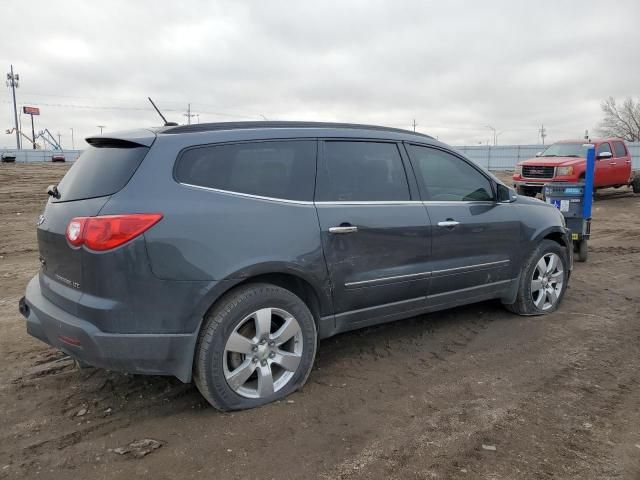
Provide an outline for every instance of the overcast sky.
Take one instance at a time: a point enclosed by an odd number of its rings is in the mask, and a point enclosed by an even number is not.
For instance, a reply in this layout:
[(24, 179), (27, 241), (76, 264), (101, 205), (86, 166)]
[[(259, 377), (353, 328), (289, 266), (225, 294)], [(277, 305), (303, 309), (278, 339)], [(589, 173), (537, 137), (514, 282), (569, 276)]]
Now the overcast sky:
[[(540, 124), (546, 125), (548, 141), (581, 136), (586, 128), (594, 133), (601, 116), (599, 104), (605, 97), (640, 97), (640, 0), (608, 2), (587, 1), (361, 1), (226, 1), (43, 1), (24, 0), (3, 4), (0, 64), (7, 72), (11, 63), (19, 74), (18, 105), (40, 106), (41, 116), (36, 118), (36, 130), (46, 127), (55, 134), (60, 132), (63, 147), (70, 148), (73, 127), (76, 148), (85, 145), (82, 139), (99, 131), (97, 125), (105, 125), (105, 132), (160, 124), (146, 99), (150, 95), (170, 120), (185, 124), (187, 105), (190, 101), (194, 122), (262, 119), (344, 121), (410, 128), (414, 117), (420, 130), (453, 145), (486, 143), (494, 135), (485, 125), (493, 125), (500, 133), (498, 143), (537, 143)], [(3, 87), (0, 96), (1, 146), (15, 147), (15, 137), (3, 132), (14, 125), (10, 88)], [(23, 114), (24, 132), (30, 135), (29, 117)]]

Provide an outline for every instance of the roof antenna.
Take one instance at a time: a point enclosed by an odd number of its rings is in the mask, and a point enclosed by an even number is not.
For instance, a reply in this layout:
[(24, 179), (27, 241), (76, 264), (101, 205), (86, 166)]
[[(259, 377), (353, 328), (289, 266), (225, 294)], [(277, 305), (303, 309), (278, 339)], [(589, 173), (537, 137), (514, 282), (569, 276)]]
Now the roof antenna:
[(148, 99), (158, 114), (162, 119), (164, 123), (164, 126), (175, 126), (179, 125), (175, 122), (168, 122), (150, 97), (148, 97)]

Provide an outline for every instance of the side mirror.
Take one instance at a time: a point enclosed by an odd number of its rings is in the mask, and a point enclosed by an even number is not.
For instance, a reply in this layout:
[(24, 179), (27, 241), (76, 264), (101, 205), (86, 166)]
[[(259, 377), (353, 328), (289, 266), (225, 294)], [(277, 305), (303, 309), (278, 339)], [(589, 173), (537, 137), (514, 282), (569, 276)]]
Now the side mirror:
[(597, 155), (597, 159), (607, 159), (612, 158), (612, 153), (607, 151), (603, 152), (602, 152)]
[(542, 156), (542, 153), (544, 152), (537, 152), (535, 156), (538, 157)]
[(500, 183), (496, 183), (497, 197), (497, 202), (502, 203), (511, 203), (515, 201), (517, 197), (516, 192), (512, 189)]

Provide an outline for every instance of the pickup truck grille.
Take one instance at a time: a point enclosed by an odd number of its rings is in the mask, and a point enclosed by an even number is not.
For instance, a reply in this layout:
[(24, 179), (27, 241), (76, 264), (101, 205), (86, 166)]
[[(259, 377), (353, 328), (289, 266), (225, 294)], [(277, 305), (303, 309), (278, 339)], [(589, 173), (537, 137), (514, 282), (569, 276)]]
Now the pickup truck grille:
[(523, 166), (522, 172), (522, 176), (526, 178), (553, 178), (554, 174), (555, 168), (551, 166)]

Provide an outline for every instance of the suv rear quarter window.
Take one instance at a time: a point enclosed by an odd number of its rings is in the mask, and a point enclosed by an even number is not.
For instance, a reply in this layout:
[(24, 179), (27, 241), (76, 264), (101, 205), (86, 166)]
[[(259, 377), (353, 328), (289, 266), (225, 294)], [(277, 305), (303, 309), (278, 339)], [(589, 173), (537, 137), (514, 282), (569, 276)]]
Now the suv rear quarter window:
[(292, 140), (290, 141), (264, 141), (236, 144), (215, 145), (191, 148), (183, 152), (177, 161), (174, 174), (177, 182), (226, 191), (272, 198), (305, 201), (313, 201), (315, 176), (317, 142), (313, 140)]
[(319, 165), (318, 172), (318, 182), (316, 200), (344, 202), (351, 201), (405, 201), (410, 199), (409, 187), (401, 156), (396, 143), (390, 143), (367, 141), (325, 141), (323, 158)]

